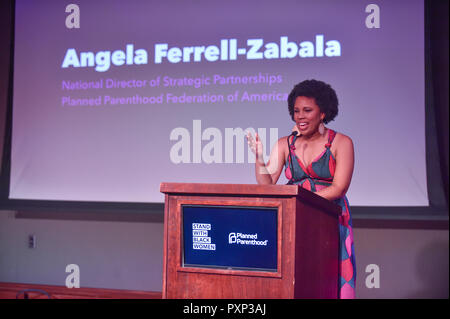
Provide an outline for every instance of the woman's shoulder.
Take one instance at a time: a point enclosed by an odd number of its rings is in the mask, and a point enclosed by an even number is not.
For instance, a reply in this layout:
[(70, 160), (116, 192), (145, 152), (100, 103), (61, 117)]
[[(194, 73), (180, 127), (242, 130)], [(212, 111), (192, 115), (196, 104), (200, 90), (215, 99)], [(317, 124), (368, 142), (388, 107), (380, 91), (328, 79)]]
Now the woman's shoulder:
[(289, 136), (282, 136), (284, 137), (280, 137), (277, 141), (278, 146), (283, 146), (285, 143), (287, 147), (287, 143), (288, 143), (287, 141), (288, 137), (291, 137)]
[(278, 142), (285, 141), (286, 141), (288, 137), (293, 136), (291, 135), (286, 135), (288, 136), (283, 136), (279, 138), (278, 137)]
[[(292, 135), (286, 135), (288, 136), (283, 136), (278, 139), (276, 145), (279, 151), (286, 153), (288, 150), (288, 138)], [(292, 138), (290, 138), (289, 140), (291, 143), (292, 139)]]
[(335, 133), (335, 137), (334, 139), (337, 143), (338, 141), (340, 142), (344, 141), (345, 142), (352, 142), (352, 139), (347, 135), (340, 132), (334, 131)]
[(281, 145), (279, 146), (285, 145), (287, 148), (288, 144), (288, 139), (290, 143), (291, 142), (293, 141), (293, 135), (291, 134), (292, 135), (288, 135), (280, 137), (277, 141), (277, 144)]
[(335, 136), (333, 142), (334, 146), (337, 148), (342, 148), (342, 147), (346, 148), (350, 147), (353, 148), (353, 142), (351, 138), (348, 135), (338, 132), (335, 131)]

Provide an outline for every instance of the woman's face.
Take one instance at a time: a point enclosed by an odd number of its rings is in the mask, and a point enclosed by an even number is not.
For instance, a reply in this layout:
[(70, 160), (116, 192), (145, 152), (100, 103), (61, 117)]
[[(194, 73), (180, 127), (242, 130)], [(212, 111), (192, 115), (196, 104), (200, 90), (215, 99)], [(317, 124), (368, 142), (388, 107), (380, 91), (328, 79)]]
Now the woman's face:
[(316, 133), (321, 122), (324, 118), (326, 114), (321, 113), (320, 109), (316, 103), (314, 98), (311, 98), (303, 96), (300, 96), (296, 98), (294, 106), (294, 120), (299, 131), (302, 135), (306, 136), (310, 136)]

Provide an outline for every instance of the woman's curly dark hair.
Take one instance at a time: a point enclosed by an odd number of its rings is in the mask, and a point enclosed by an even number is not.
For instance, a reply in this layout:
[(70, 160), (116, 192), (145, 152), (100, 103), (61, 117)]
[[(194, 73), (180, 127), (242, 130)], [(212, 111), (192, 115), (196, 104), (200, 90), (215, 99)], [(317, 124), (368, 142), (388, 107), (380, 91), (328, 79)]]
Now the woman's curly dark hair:
[(338, 112), (338, 99), (335, 91), (330, 85), (318, 80), (310, 79), (312, 80), (305, 80), (294, 86), (288, 97), (288, 106), (291, 117), (294, 121), (294, 105), (297, 97), (302, 96), (314, 98), (316, 103), (320, 109), (321, 113), (325, 113), (325, 117), (323, 121), (326, 124), (333, 120), (337, 116)]

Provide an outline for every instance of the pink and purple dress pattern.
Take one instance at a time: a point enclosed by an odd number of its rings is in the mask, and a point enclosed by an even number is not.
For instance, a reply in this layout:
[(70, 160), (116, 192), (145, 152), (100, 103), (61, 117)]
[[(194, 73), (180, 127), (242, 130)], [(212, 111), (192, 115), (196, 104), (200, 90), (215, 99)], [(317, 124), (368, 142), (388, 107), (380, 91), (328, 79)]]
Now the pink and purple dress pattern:
[[(292, 166), (293, 172), (293, 183), (299, 185), (308, 190), (315, 192), (331, 185), (334, 176), (336, 163), (330, 148), (336, 134), (337, 133), (329, 128), (328, 142), (325, 146), (325, 149), (307, 168), (295, 154), (293, 146), (297, 137), (296, 135), (291, 142), (293, 158)], [(352, 221), (347, 198), (345, 196), (333, 201), (342, 208), (342, 214), (339, 218), (339, 232), (340, 236), (339, 255), (339, 298), (344, 299), (355, 298), (355, 291), (356, 269), (353, 240)], [(290, 181), (291, 177), (291, 159), (289, 156), (285, 166), (285, 175)]]

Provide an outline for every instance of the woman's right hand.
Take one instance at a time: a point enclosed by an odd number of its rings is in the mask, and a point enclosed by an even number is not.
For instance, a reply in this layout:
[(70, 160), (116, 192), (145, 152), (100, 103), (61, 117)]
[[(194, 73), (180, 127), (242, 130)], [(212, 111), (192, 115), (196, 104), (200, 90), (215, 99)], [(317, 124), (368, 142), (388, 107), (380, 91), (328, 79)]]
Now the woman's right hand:
[(262, 161), (263, 161), (263, 146), (261, 141), (257, 133), (255, 133), (255, 138), (253, 138), (252, 134), (249, 132), (248, 131), (246, 136), (247, 138), (248, 145), (252, 151), (255, 155), (257, 160)]
[(246, 135), (249, 147), (256, 156), (255, 167), (255, 174), (257, 183), (263, 185), (276, 184), (283, 169), (287, 152), (287, 146), (285, 138), (280, 138), (274, 146), (271, 152), (269, 159), (266, 164), (264, 159), (263, 144), (258, 134), (255, 131), (255, 135), (254, 139), (252, 135), (248, 130)]

